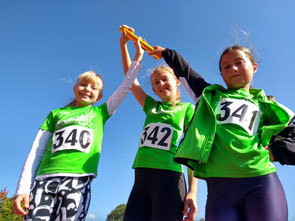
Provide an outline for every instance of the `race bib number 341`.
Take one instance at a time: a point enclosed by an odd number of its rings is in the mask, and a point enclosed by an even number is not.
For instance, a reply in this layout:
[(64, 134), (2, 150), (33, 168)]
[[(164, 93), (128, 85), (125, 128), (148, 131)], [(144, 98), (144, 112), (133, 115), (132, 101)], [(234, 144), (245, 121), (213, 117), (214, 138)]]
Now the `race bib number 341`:
[(82, 126), (67, 126), (67, 127), (60, 129), (56, 131), (55, 132), (53, 136), (52, 149), (52, 153), (62, 150), (77, 150), (82, 152), (89, 153), (89, 150), (91, 146), (93, 134), (93, 130)]
[(215, 112), (216, 112), (217, 121), (221, 124), (236, 124), (240, 126), (250, 135), (254, 135), (257, 131), (262, 113), (257, 105), (253, 104), (253, 103), (245, 100), (225, 98), (221, 100), (218, 104)]
[(173, 133), (173, 129), (170, 125), (162, 123), (149, 123), (143, 130), (141, 135), (139, 147), (145, 146), (150, 147), (156, 148), (164, 150), (168, 150), (170, 149), (171, 141)]

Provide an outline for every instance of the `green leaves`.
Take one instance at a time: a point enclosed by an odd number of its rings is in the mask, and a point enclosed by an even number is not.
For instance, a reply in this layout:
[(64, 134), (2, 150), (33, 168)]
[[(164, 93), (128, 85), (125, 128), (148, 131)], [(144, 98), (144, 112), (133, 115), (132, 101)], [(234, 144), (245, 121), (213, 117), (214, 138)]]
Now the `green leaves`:
[(126, 204), (121, 204), (118, 206), (113, 210), (111, 212), (107, 217), (106, 221), (123, 221), (124, 214), (126, 206)]
[(20, 221), (22, 220), (22, 216), (18, 216), (14, 214), (13, 213), (13, 197), (9, 198), (8, 195), (9, 192), (8, 192), (5, 187), (3, 191), (2, 189), (0, 192), (0, 221)]

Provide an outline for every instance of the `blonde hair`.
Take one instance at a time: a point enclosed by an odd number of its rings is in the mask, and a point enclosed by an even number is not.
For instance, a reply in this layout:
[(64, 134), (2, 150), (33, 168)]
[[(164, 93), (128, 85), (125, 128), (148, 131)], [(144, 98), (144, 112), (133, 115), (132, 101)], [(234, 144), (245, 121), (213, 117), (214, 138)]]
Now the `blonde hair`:
[[(151, 79), (152, 85), (153, 86), (152, 78), (153, 74), (157, 72), (160, 73), (170, 73), (175, 80), (179, 80), (178, 79), (175, 74), (173, 70), (173, 69), (166, 65), (162, 65), (157, 67), (153, 70), (153, 71), (151, 75)], [(181, 93), (179, 88), (178, 86), (176, 96), (174, 97), (172, 101), (173, 105), (176, 105), (181, 102)]]
[[(96, 85), (99, 87), (99, 94), (101, 94), (103, 90), (103, 81), (100, 75), (93, 71), (87, 71), (79, 75), (76, 84), (80, 83), (78, 82), (82, 80), (83, 80), (94, 83)], [(72, 106), (75, 106), (76, 101), (75, 99), (68, 104), (64, 107)]]

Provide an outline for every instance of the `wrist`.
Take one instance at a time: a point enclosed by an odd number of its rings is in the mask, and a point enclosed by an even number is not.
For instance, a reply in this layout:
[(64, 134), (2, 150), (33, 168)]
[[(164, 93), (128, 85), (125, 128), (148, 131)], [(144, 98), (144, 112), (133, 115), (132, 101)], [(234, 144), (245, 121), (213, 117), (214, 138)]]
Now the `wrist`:
[(123, 41), (125, 42), (120, 41), (120, 46), (123, 47), (127, 47), (127, 42)]
[(197, 195), (197, 190), (190, 189), (188, 192), (188, 194), (193, 195), (197, 196), (195, 195)]
[(140, 63), (143, 57), (143, 54), (139, 53), (136, 53), (134, 59), (133, 60), (139, 63)]

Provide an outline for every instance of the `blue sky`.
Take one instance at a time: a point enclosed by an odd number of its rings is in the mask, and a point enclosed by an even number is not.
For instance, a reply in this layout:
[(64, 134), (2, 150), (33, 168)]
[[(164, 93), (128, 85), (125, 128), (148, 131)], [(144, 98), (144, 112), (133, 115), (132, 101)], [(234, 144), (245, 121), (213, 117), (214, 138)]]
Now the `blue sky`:
[[(126, 24), (135, 28), (135, 33), (142, 36), (152, 45), (158, 45), (174, 49), (181, 53), (196, 71), (202, 74), (207, 81), (224, 85), (218, 71), (218, 61), (221, 51), (226, 47), (240, 42), (247, 46), (254, 46), (259, 63), (257, 72), (253, 82), (253, 87), (262, 88), (269, 94), (274, 95), (279, 102), (295, 110), (294, 94), (295, 28), (295, 2), (291, 0), (278, 1), (270, 0), (257, 0), (239, 1), (235, 0), (207, 1), (194, 0), (176, 1), (101, 0), (62, 0), (41, 1), (37, 0), (18, 1), (12, 0), (0, 0), (0, 69), (2, 98), (0, 114), (1, 132), (0, 189), (7, 188), (11, 196), (14, 192), (23, 163), (38, 129), (50, 111), (65, 105), (74, 97), (72, 89), (78, 75), (88, 70), (94, 70), (102, 75), (105, 83), (104, 97), (98, 104), (104, 103), (124, 78), (119, 45), (119, 25)], [(106, 124), (98, 177), (94, 181), (92, 187), (92, 200), (89, 211), (90, 216), (88, 220), (105, 220), (107, 215), (119, 204), (126, 203), (134, 181), (134, 172), (131, 168), (136, 152), (145, 115), (131, 93)], [(278, 173), (287, 195), (290, 220), (295, 220), (295, 212), (294, 167), (277, 165)], [(156, 98), (151, 89), (148, 74), (149, 69), (163, 63), (145, 55), (142, 63), (143, 67), (138, 79), (147, 93)], [(200, 180), (198, 196), (199, 213), (197, 219), (204, 217), (204, 212), (207, 190), (204, 182)], [(182, 90), (183, 101), (192, 102), (187, 94)], [(134, 55), (133, 44), (129, 44), (131, 55)]]

